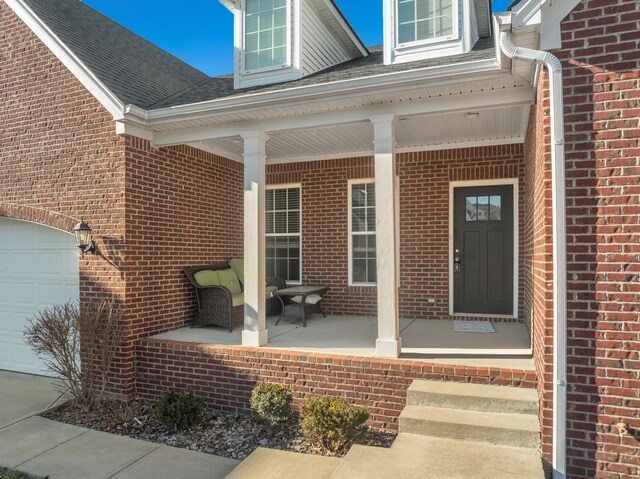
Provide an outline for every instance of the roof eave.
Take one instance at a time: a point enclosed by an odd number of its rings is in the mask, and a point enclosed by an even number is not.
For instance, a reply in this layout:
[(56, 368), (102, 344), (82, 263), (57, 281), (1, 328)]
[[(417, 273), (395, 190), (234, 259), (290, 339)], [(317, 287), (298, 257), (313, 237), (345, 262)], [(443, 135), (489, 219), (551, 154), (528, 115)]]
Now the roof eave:
[(396, 88), (418, 83), (422, 84), (440, 81), (453, 82), (470, 75), (494, 75), (505, 71), (494, 58), (406, 71), (388, 73), (362, 78), (350, 79), (320, 84), (302, 86), (283, 90), (255, 93), (229, 98), (216, 99), (203, 102), (163, 108), (148, 111), (129, 105), (125, 110), (125, 121), (143, 128), (153, 128), (153, 125), (177, 121), (188, 121), (194, 118), (213, 117), (227, 113), (231, 110), (241, 109), (247, 107), (254, 109), (281, 104), (308, 103), (317, 99), (329, 100), (336, 97), (343, 97), (363, 91), (373, 94), (392, 85)]

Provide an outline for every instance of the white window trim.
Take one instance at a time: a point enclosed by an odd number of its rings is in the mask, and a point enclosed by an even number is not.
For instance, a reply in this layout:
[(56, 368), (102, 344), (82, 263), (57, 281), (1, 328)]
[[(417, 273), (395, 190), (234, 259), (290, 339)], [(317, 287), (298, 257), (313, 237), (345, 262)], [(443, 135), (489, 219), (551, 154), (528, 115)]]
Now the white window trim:
[(459, 0), (453, 0), (452, 3), (453, 10), (452, 15), (452, 21), (453, 31), (452, 35), (431, 38), (429, 39), (401, 43), (399, 40), (399, 29), (400, 31), (398, 8), (399, 5), (398, 0), (393, 0), (394, 5), (393, 9), (394, 13), (394, 44), (396, 50), (411, 49), (426, 45), (450, 42), (460, 40), (459, 23), (460, 23), (459, 14)]
[[(465, 316), (494, 317), (517, 318), (519, 305), (518, 299), (520, 275), (519, 270), (519, 249), (520, 245), (519, 224), (519, 178), (511, 178), (509, 179), (475, 180), (469, 181), (455, 181), (449, 183), (449, 315), (454, 316), (458, 315)], [(513, 315), (507, 315), (479, 314), (471, 313), (455, 313), (454, 308), (454, 273), (453, 269), (454, 247), (454, 190), (457, 188), (479, 186), (506, 186), (509, 185), (513, 186), (514, 237), (513, 260), (514, 269), (513, 302)]]
[[(285, 284), (293, 286), (298, 286), (303, 284), (302, 267), (303, 255), (302, 210), (302, 183), (290, 183), (286, 184), (267, 185), (264, 190), (274, 190), (281, 189), (298, 188), (300, 191), (300, 231), (298, 234), (284, 233), (275, 233), (269, 234), (265, 232), (265, 239), (268, 237), (282, 237), (299, 236), (300, 244), (300, 258), (299, 273), (300, 281), (296, 282), (287, 280)], [(265, 252), (265, 261), (266, 259), (266, 250)], [(266, 206), (265, 208), (265, 214), (266, 212)]]
[[(352, 229), (352, 185), (357, 184), (364, 184), (375, 183), (375, 178), (348, 179), (348, 267), (348, 286), (359, 287), (376, 287), (378, 283), (353, 283), (353, 243), (352, 238), (353, 234)], [(396, 177), (396, 234), (398, 281), (398, 286), (400, 283), (400, 197), (400, 186), (399, 177)], [(375, 233), (377, 236), (377, 229)]]
[(292, 0), (286, 0), (286, 63), (279, 65), (248, 70), (246, 67), (246, 0), (242, 0), (242, 17), (241, 54), (242, 58), (241, 65), (241, 71), (243, 75), (249, 75), (282, 70), (292, 68), (292, 19)]

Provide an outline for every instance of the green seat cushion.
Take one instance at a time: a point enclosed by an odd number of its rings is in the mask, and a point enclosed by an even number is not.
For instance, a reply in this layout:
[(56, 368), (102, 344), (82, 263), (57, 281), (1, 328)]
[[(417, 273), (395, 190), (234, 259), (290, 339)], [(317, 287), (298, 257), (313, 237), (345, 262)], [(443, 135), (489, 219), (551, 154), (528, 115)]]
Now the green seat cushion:
[(216, 286), (220, 285), (218, 271), (212, 270), (203, 270), (194, 274), (194, 278), (200, 286)]
[(236, 275), (232, 269), (227, 269), (218, 271), (219, 284), (223, 286), (227, 287), (232, 295), (240, 294), (242, 291), (240, 284)]
[(232, 305), (233, 307), (240, 306), (244, 304), (244, 297), (243, 293), (239, 293), (237, 294), (233, 294), (232, 297)]
[(267, 299), (273, 297), (274, 293), (278, 290), (278, 287), (276, 286), (267, 286), (266, 289), (266, 297)]
[(231, 258), (228, 263), (230, 267), (236, 275), (240, 282), (240, 283), (244, 284), (244, 258)]

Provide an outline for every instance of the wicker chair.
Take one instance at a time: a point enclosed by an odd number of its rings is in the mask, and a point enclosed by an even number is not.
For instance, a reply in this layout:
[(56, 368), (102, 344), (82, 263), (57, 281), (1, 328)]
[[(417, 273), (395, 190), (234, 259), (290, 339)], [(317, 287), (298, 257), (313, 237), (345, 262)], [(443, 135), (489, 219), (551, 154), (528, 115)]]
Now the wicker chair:
[[(243, 322), (244, 305), (233, 306), (233, 296), (228, 288), (224, 286), (202, 286), (196, 281), (195, 276), (197, 272), (208, 270), (216, 271), (229, 269), (229, 265), (225, 263), (204, 265), (184, 268), (184, 272), (191, 283), (196, 289), (198, 306), (198, 313), (192, 323), (191, 327), (213, 325), (228, 328), (230, 333), (235, 325)], [(268, 314), (277, 314), (277, 309), (280, 305), (278, 299), (274, 297), (267, 299), (266, 309)], [(267, 280), (267, 286), (275, 286), (279, 289), (286, 288), (286, 283), (282, 278), (270, 277)]]

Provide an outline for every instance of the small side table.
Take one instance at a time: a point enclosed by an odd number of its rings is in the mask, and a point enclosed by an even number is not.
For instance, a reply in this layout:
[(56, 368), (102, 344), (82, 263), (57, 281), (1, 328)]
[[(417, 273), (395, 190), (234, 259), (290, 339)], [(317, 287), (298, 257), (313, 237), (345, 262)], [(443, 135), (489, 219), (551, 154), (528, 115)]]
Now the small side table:
[(285, 315), (285, 307), (284, 298), (290, 298), (296, 296), (301, 296), (300, 309), (300, 313), (303, 323), (303, 327), (307, 326), (306, 318), (307, 314), (319, 313), (326, 317), (326, 316), (321, 307), (321, 300), (314, 304), (310, 304), (306, 303), (306, 299), (309, 295), (316, 294), (321, 296), (328, 290), (328, 286), (322, 285), (316, 286), (300, 286), (282, 289), (275, 292), (274, 295), (278, 297), (282, 305), (282, 310), (280, 315), (275, 324), (277, 325)]

